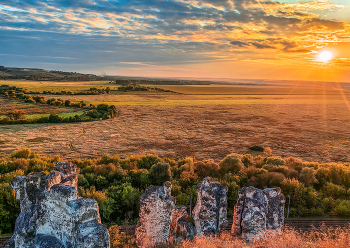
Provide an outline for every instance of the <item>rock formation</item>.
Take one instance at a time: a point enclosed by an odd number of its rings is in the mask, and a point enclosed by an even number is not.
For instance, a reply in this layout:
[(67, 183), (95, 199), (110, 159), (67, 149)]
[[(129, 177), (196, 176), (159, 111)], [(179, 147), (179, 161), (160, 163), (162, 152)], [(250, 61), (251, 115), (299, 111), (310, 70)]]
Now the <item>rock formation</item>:
[(186, 212), (187, 207), (182, 205), (180, 206), (176, 206), (171, 219), (169, 243), (172, 244), (178, 244), (182, 241), (187, 239), (192, 240), (195, 234), (195, 230), (194, 225), (192, 222), (188, 222), (187, 219), (187, 210)]
[(211, 235), (216, 233), (220, 231), (227, 223), (227, 187), (226, 187), (215, 181), (211, 177), (206, 177), (201, 184), (197, 184), (197, 200), (195, 208), (193, 210), (193, 217), (195, 225), (196, 231), (196, 235), (200, 236), (203, 235)]
[(283, 230), (284, 226), (284, 216), (285, 202), (285, 198), (283, 194), (281, 193), (281, 189), (279, 188), (268, 188), (264, 190), (266, 193), (268, 200), (268, 206), (267, 217), (266, 226), (267, 230), (272, 230), (279, 231)]
[(34, 172), (26, 176), (22, 176), (14, 178), (11, 184), (16, 193), (16, 199), (20, 199), (20, 205), (21, 211), (16, 221), (14, 234), (8, 242), (2, 247), (7, 248), (69, 248), (73, 247), (78, 248), (110, 248), (110, 243), (109, 234), (107, 228), (101, 224), (98, 205), (95, 200), (82, 198), (77, 195), (77, 181), (76, 165), (66, 162), (58, 162), (48, 176), (42, 172)]
[(162, 245), (168, 245), (169, 239), (171, 218), (173, 213), (175, 209), (175, 203), (171, 195), (171, 189), (172, 187), (171, 182), (165, 182), (163, 186), (150, 186), (146, 191), (140, 198), (140, 210), (139, 214), (140, 218), (136, 228), (136, 238), (137, 246), (144, 248), (152, 247)]
[(283, 229), (284, 223), (284, 206), (285, 200), (284, 196), (281, 192), (280, 188), (271, 188), (263, 190), (257, 189), (253, 187), (243, 187), (238, 192), (239, 197), (235, 206), (234, 211), (232, 234), (236, 235), (240, 235), (244, 238), (250, 241), (257, 237), (260, 237), (262, 233), (268, 230), (279, 231)]

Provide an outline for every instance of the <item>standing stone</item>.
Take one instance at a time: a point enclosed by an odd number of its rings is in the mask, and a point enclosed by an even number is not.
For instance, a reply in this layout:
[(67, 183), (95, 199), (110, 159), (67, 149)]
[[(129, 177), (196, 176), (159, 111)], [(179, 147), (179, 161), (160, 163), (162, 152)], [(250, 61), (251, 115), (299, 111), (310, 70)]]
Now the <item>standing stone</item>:
[(257, 237), (261, 234), (266, 231), (266, 215), (268, 207), (268, 199), (264, 191), (253, 187), (243, 187), (238, 192), (239, 199), (238, 197), (237, 203), (234, 208), (234, 213), (232, 230), (232, 234), (241, 235), (249, 241)]
[(21, 211), (16, 221), (14, 234), (10, 240), (2, 247), (7, 248), (69, 248), (73, 247), (78, 248), (110, 248), (109, 234), (107, 228), (101, 224), (98, 205), (96, 201), (92, 199), (85, 199), (78, 196), (77, 191), (77, 182), (76, 165), (66, 162), (62, 163), (58, 162), (48, 176), (41, 172), (34, 172), (28, 175), (14, 178), (11, 184), (16, 193), (16, 199), (20, 200), (20, 205)]
[(261, 237), (262, 233), (268, 230), (278, 231), (283, 229), (284, 221), (284, 207), (285, 199), (280, 188), (274, 188), (262, 190), (252, 187), (243, 187), (238, 192), (239, 197), (235, 206), (232, 229), (232, 234), (241, 236), (247, 240), (250, 241), (257, 237)]
[(197, 185), (197, 200), (195, 208), (193, 210), (193, 217), (195, 225), (196, 231), (196, 235), (200, 236), (205, 235), (212, 235), (218, 233), (223, 227), (227, 225), (227, 192), (228, 188), (215, 181), (209, 177), (204, 178), (202, 183)]
[(172, 244), (178, 244), (182, 241), (187, 239), (192, 240), (195, 234), (195, 230), (194, 225), (192, 222), (188, 222), (187, 219), (187, 210), (186, 212), (187, 207), (182, 205), (180, 206), (176, 206), (171, 219), (169, 243)]
[(284, 217), (285, 201), (285, 197), (282, 193), (280, 188), (268, 188), (264, 190), (266, 193), (268, 200), (268, 202), (267, 223), (266, 224), (267, 230), (280, 231), (284, 230)]
[(172, 185), (170, 181), (163, 183), (163, 186), (150, 186), (146, 191), (140, 198), (140, 210), (139, 214), (140, 218), (137, 224), (136, 231), (136, 238), (137, 246), (144, 248), (153, 247), (163, 245), (168, 245), (169, 239), (171, 218), (173, 213), (175, 209), (175, 203), (171, 195), (171, 191)]

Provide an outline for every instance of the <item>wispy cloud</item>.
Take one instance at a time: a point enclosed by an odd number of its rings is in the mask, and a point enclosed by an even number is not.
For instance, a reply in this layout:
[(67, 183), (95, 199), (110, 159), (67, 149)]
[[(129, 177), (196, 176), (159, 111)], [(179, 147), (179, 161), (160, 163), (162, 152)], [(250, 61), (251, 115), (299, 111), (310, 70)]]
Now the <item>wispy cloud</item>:
[[(74, 1), (67, 0), (51, 1), (26, 0), (22, 1), (5, 0), (0, 2), (0, 46), (0, 52), (16, 56), (23, 55), (35, 57), (38, 63), (46, 63), (50, 60), (67, 60), (66, 64), (72, 64), (72, 58), (82, 64), (91, 63), (103, 67), (111, 63), (118, 63), (124, 66), (161, 66), (165, 64), (204, 63), (211, 61), (248, 59), (253, 60), (257, 58), (262, 64), (261, 55), (276, 60), (283, 60), (308, 62), (320, 48), (330, 43), (342, 43), (350, 41), (350, 18), (333, 18), (336, 14), (341, 17), (350, 12), (350, 7), (341, 0), (274, 1), (270, 0), (141, 0), (119, 1), (92, 0)], [(19, 41), (19, 36), (26, 37)]]

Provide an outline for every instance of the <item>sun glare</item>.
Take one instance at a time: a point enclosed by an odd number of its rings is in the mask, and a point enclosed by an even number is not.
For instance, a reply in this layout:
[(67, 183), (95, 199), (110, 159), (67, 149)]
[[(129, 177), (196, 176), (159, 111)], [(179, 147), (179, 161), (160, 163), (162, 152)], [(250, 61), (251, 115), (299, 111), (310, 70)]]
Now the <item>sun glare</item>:
[(321, 62), (327, 63), (328, 62), (332, 59), (333, 59), (333, 53), (330, 51), (323, 51), (318, 54), (318, 58), (317, 60)]

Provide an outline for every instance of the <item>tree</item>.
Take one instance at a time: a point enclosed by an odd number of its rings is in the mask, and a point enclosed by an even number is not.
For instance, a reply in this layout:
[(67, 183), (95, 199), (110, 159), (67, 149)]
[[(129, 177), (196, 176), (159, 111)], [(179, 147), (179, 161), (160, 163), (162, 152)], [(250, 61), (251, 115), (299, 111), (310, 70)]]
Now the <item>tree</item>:
[(208, 176), (215, 177), (216, 177), (218, 170), (219, 172), (220, 166), (216, 163), (215, 163), (213, 159), (209, 159), (209, 160), (200, 161), (196, 162), (194, 166), (195, 166), (194, 170), (200, 178), (204, 178)]
[(242, 169), (243, 165), (242, 161), (241, 160), (241, 155), (237, 154), (231, 154), (227, 156), (220, 162), (220, 172), (222, 176), (228, 172), (232, 172), (234, 174), (236, 174)]
[(318, 182), (315, 176), (315, 169), (306, 167), (302, 169), (299, 176), (299, 180), (307, 187), (313, 186), (315, 183), (319, 183)]
[(24, 111), (15, 109), (16, 110), (14, 110), (6, 115), (8, 117), (12, 120), (16, 120), (15, 121), (17, 120), (26, 119), (25, 114), (24, 116), (25, 112)]
[(62, 120), (62, 118), (56, 114), (50, 114), (49, 118), (49, 122), (52, 123), (60, 123)]
[(169, 164), (164, 162), (158, 162), (158, 163), (152, 166), (150, 170), (150, 175), (151, 183), (157, 185), (162, 185), (164, 182), (172, 180), (171, 172)]

